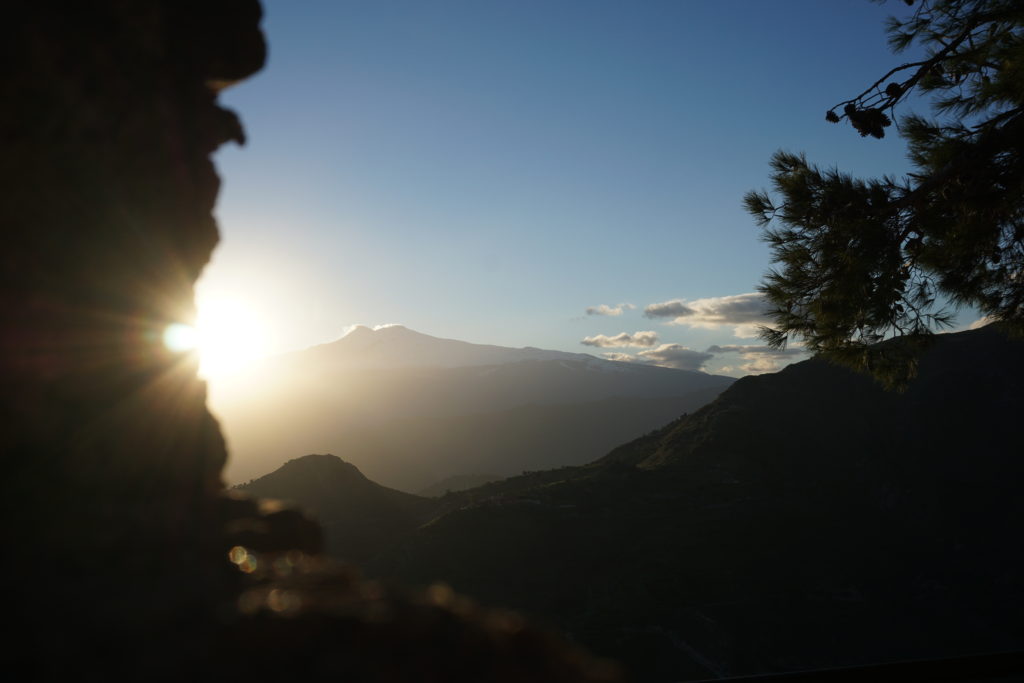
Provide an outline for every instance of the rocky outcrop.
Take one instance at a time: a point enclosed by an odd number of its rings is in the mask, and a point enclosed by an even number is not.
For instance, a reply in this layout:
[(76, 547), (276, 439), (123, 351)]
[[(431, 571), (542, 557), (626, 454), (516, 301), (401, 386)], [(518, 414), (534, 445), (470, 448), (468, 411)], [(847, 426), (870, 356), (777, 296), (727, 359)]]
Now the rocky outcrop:
[(4, 9), (0, 176), (3, 185), (0, 292), (0, 442), (5, 470), (0, 496), (4, 521), (6, 613), (18, 634), (6, 650), (41, 679), (97, 670), (111, 678), (239, 677), (296, 679), (346, 675), (362, 680), (524, 680), (600, 680), (617, 674), (506, 615), (480, 610), (440, 587), (423, 595), (389, 592), (321, 559), (318, 527), (298, 512), (224, 495), (220, 475), (227, 454), (217, 425), (208, 412), (194, 357), (169, 352), (160, 341), (166, 325), (192, 316), (193, 285), (218, 239), (213, 213), (219, 182), (209, 156), (221, 143), (245, 140), (238, 117), (217, 105), (218, 90), (260, 69), (266, 54), (255, 0), (98, 0), (86, 3), (17, 3)]

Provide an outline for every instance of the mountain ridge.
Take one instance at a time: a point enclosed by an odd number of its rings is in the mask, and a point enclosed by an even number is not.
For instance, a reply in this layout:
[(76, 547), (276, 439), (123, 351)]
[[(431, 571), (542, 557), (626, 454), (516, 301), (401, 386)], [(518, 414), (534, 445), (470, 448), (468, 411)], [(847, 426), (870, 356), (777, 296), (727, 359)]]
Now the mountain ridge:
[(674, 680), (797, 670), (1020, 649), (1024, 642), (1017, 615), (1024, 610), (1024, 557), (1012, 520), (1024, 518), (1024, 503), (1016, 490), (1024, 476), (1024, 460), (1019, 455), (1019, 400), (1024, 374), (1017, 361), (1024, 346), (995, 327), (937, 337), (921, 359), (919, 376), (904, 394), (886, 392), (869, 378), (813, 358), (778, 373), (740, 380), (703, 408), (616, 449), (590, 465), (521, 475), (461, 493), (463, 503), (369, 563), (372, 574), (417, 584), (440, 580), (483, 600), (521, 609), (553, 622), (601, 654), (623, 659), (645, 680)]
[(590, 360), (608, 362), (589, 354), (547, 350), (534, 347), (515, 348), (489, 344), (481, 344), (432, 336), (397, 324), (372, 328), (362, 325), (356, 325), (339, 339), (286, 355), (304, 354), (316, 356), (320, 360), (337, 361), (339, 357), (350, 356), (341, 361), (350, 367), (460, 367), (480, 365), (495, 365), (526, 360)]
[[(680, 414), (695, 411), (736, 380), (728, 377), (648, 365), (603, 360), (589, 355), (529, 348), (514, 349), (441, 339), (396, 326), (374, 330), (359, 327), (335, 342), (278, 358), (256, 369), (235, 389), (219, 388), (210, 399), (235, 454), (226, 472), (230, 482), (244, 481), (275, 468), (286, 455), (334, 451), (383, 484), (409, 491), (420, 490), (446, 477), (482, 471), (508, 476), (526, 469), (582, 464)], [(498, 448), (489, 448), (487, 433), (495, 430), (505, 435)], [(621, 410), (610, 413), (606, 401), (620, 401)], [(534, 437), (546, 431), (548, 444)], [(429, 443), (429, 453), (418, 446)]]

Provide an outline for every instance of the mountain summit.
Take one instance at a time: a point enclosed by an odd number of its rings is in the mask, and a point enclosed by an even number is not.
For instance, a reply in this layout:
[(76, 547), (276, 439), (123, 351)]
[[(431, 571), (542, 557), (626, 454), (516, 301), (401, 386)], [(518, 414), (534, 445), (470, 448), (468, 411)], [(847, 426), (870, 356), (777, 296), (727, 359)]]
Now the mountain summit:
[(357, 325), (338, 340), (300, 352), (303, 357), (315, 361), (354, 368), (409, 367), (460, 367), (494, 365), (532, 360), (565, 360), (607, 362), (588, 354), (546, 350), (531, 347), (515, 348), (481, 344), (435, 337), (415, 331), (401, 325), (389, 325), (376, 328)]
[(290, 460), (275, 471), (236, 488), (254, 496), (284, 499), (315, 511), (323, 527), (328, 551), (338, 557), (352, 561), (364, 561), (383, 547), (427, 521), (434, 507), (430, 500), (381, 486), (367, 479), (355, 466), (331, 454), (313, 454)]
[(712, 400), (736, 380), (706, 373), (603, 360), (587, 354), (529, 348), (511, 348), (438, 338), (395, 325), (374, 329), (358, 326), (336, 341), (274, 358), (245, 377), (245, 385), (233, 393), (222, 391), (211, 399), (234, 453), (227, 477), (236, 482), (270, 471), (289, 458), (302, 453), (335, 452), (384, 485), (415, 492), (452, 476), (489, 472), (501, 476), (592, 461), (612, 449)]

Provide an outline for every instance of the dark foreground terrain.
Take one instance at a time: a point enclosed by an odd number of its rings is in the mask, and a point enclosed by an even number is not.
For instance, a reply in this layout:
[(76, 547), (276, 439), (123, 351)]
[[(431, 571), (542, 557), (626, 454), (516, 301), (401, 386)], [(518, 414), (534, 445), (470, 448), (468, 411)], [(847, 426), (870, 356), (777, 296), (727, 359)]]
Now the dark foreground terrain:
[[(516, 608), (543, 619), (600, 654), (623, 659), (643, 680), (676, 680), (866, 664), (1019, 649), (1023, 643), (1024, 557), (1016, 528), (1024, 510), (1018, 491), (1024, 470), (1019, 447), (1018, 407), (1023, 375), (1016, 361), (1024, 346), (990, 327), (938, 337), (921, 362), (919, 378), (902, 394), (885, 392), (869, 379), (812, 358), (773, 375), (743, 378), (704, 409), (617, 449), (588, 466), (532, 473), (436, 499), (397, 498), (391, 508), (409, 512), (385, 544), (375, 537), (371, 553), (358, 542), (331, 546), (340, 557), (367, 558), (369, 574), (419, 585), (442, 581), (485, 602)], [(289, 496), (315, 508), (326, 505), (293, 487)], [(347, 524), (359, 526), (360, 511), (351, 507)], [(261, 487), (261, 495), (285, 493)]]

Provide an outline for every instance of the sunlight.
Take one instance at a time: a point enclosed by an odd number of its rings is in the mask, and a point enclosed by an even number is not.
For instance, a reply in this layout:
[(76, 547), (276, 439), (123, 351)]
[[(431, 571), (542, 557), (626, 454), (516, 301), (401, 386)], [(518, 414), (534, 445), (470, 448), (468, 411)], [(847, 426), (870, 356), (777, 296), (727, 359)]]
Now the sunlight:
[(166, 348), (173, 352), (181, 353), (195, 349), (198, 344), (198, 335), (195, 327), (182, 323), (173, 323), (168, 325), (163, 334), (163, 342)]
[(200, 360), (199, 375), (206, 378), (234, 373), (269, 352), (269, 337), (267, 328), (254, 309), (243, 301), (232, 298), (215, 298), (205, 299), (200, 297), (197, 303), (197, 344)]
[(163, 333), (163, 342), (167, 348), (176, 352), (183, 352), (195, 349), (199, 357), (199, 375), (206, 379), (235, 373), (253, 361), (269, 353), (269, 340), (266, 327), (253, 309), (240, 300), (229, 298), (200, 299), (197, 303), (197, 321), (195, 326), (178, 323), (170, 324)]

